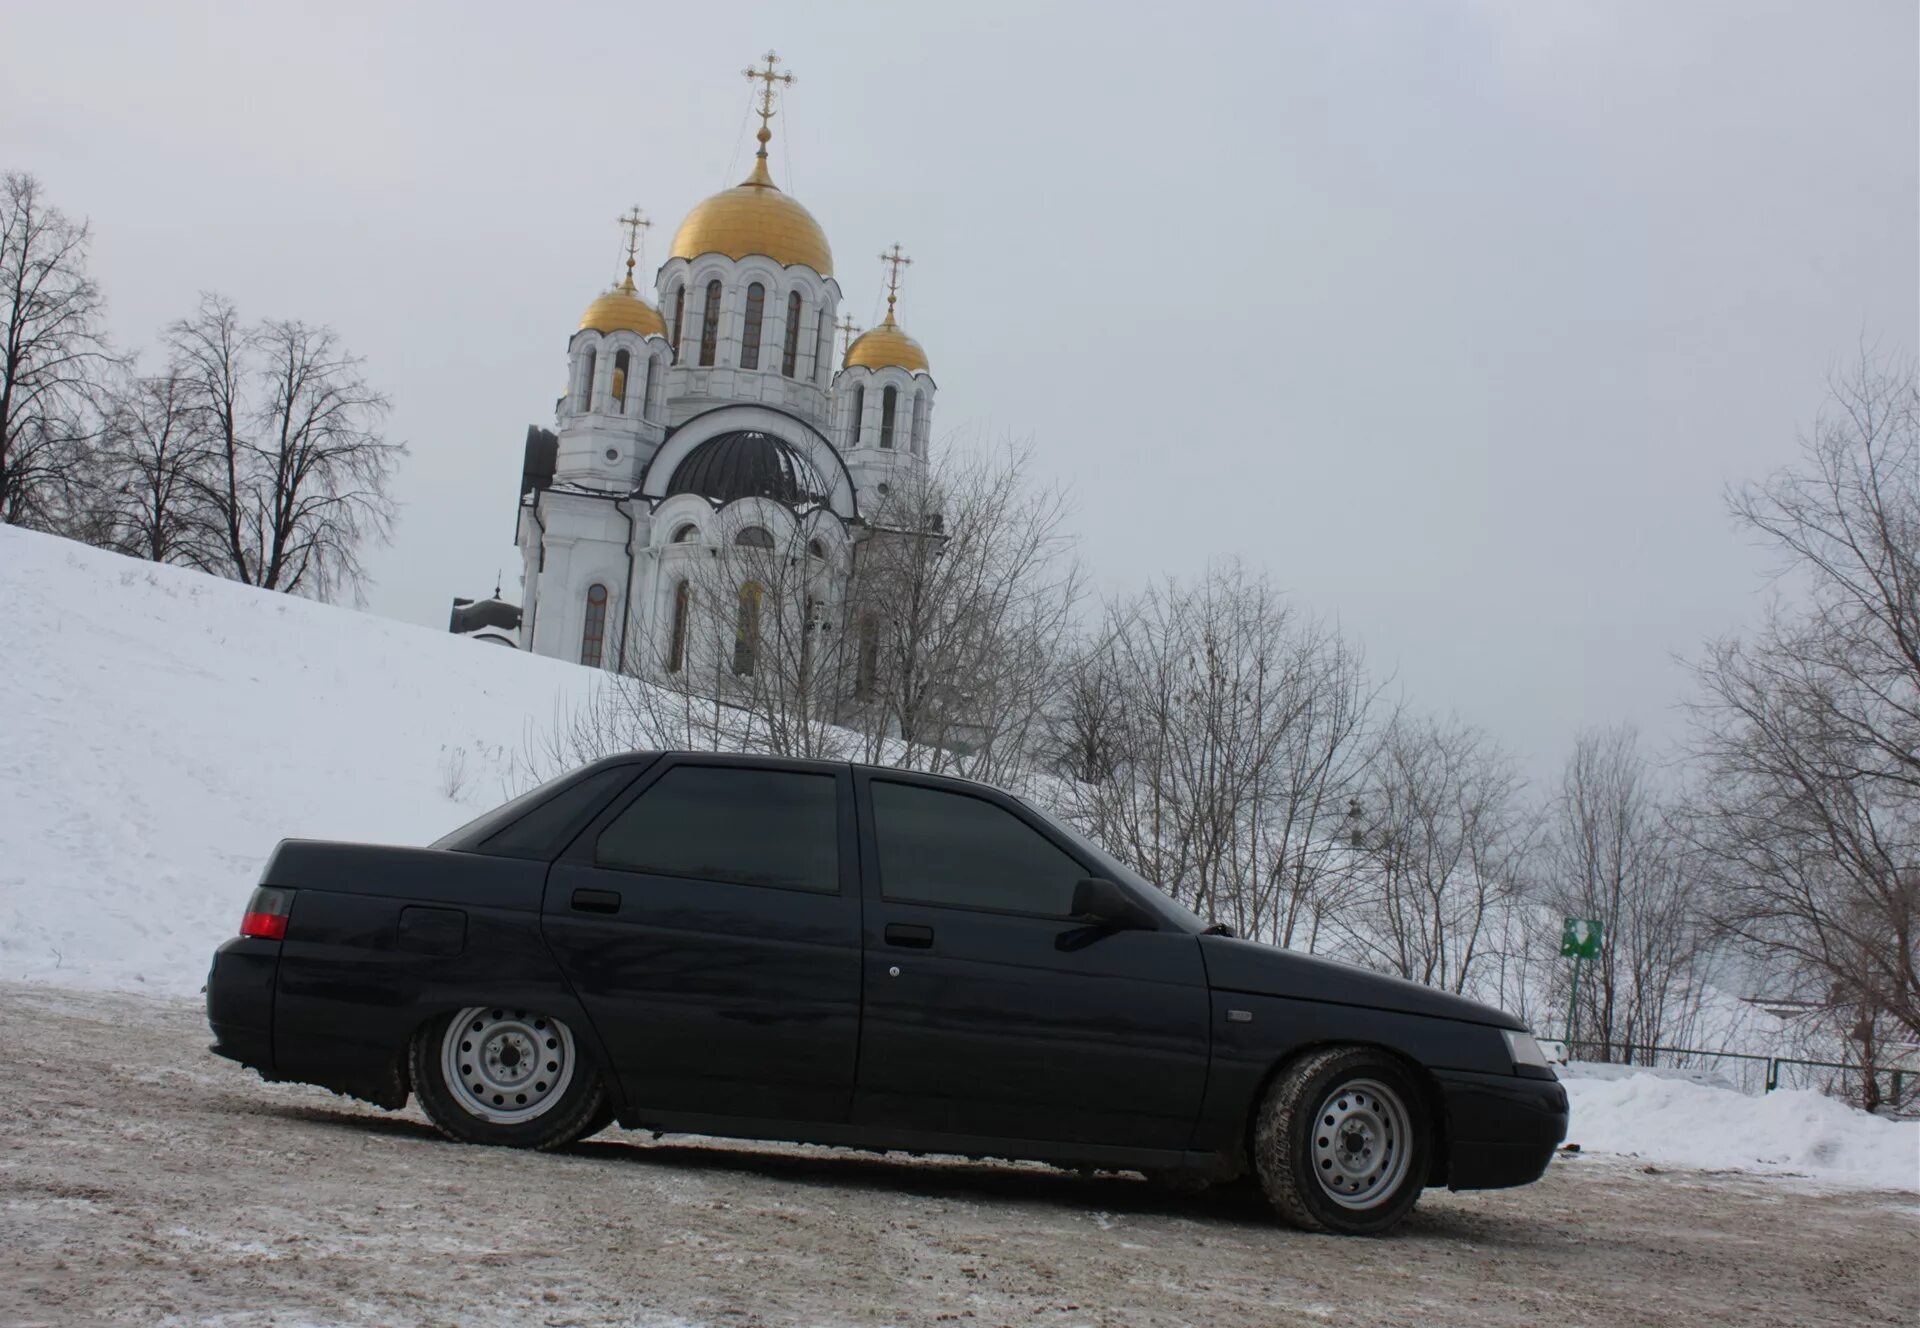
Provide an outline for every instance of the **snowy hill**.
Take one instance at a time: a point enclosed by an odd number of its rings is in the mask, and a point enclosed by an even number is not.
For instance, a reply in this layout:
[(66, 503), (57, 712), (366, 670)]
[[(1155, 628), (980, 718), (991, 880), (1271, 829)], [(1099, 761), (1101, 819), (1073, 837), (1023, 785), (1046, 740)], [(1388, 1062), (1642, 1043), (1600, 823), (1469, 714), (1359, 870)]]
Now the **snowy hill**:
[(292, 835), (423, 844), (504, 798), (503, 771), (530, 726), (543, 727), (592, 676), (576, 666), (97, 550), (58, 538), (0, 528), (0, 976), (179, 993), (197, 992), (213, 947), (233, 932), (248, 891), (276, 841)]
[[(234, 932), (248, 892), (275, 842), (291, 835), (423, 844), (518, 790), (515, 754), (587, 693), (595, 675), (575, 666), (0, 526), (0, 977), (188, 996), (199, 990), (213, 947)], [(1788, 1171), (1851, 1183), (1915, 1188), (1920, 1124), (1881, 1121), (1812, 1094), (1778, 1093), (1767, 1099), (1644, 1075), (1591, 1079), (1574, 1070), (1574, 1138), (1586, 1147), (1675, 1165)]]

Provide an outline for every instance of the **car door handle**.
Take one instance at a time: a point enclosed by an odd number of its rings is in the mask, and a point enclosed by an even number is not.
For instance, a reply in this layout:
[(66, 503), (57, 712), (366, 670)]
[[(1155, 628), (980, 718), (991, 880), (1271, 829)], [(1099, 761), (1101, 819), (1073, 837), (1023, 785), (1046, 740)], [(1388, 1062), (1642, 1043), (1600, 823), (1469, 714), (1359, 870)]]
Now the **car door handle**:
[(572, 909), (579, 911), (613, 914), (620, 910), (621, 896), (618, 892), (592, 889), (576, 889), (571, 896)]
[(895, 923), (887, 925), (884, 932), (884, 940), (890, 945), (914, 948), (931, 948), (934, 938), (933, 928), (924, 925)]

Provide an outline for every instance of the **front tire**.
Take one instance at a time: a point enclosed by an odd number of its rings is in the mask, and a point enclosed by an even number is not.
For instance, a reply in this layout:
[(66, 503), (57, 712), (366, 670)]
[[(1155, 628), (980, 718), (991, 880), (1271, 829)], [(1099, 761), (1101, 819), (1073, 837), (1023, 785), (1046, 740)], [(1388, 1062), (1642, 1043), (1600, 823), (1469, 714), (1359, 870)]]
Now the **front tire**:
[(412, 1080), (423, 1110), (440, 1132), (460, 1142), (551, 1150), (567, 1146), (603, 1122), (607, 1105), (599, 1073), (583, 1059), (571, 1030), (562, 1022), (542, 1013), (511, 1006), (471, 1007), (431, 1020), (415, 1037), (411, 1051)]
[(1381, 1234), (1396, 1224), (1414, 1207), (1431, 1164), (1431, 1130), (1419, 1085), (1401, 1061), (1367, 1048), (1337, 1047), (1308, 1054), (1276, 1078), (1258, 1112), (1254, 1141), (1255, 1167), (1267, 1199), (1284, 1220), (1303, 1229), (1344, 1234)]

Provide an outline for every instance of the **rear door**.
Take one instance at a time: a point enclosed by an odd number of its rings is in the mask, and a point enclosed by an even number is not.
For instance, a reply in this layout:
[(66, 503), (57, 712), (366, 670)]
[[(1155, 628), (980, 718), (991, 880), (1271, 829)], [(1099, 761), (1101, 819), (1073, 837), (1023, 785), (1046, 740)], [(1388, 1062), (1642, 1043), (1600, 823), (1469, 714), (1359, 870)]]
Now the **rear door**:
[(861, 989), (861, 908), (854, 843), (851, 776), (846, 767), (719, 756), (674, 755), (663, 759), (576, 838), (549, 872), (542, 913), (547, 938), (603, 1040), (633, 1107), (734, 1117), (845, 1121), (853, 1088)]
[(856, 1121), (980, 1136), (1163, 1149), (1185, 1148), (1201, 1103), (1208, 1061), (1209, 999), (1197, 937), (1175, 930), (1098, 933), (1068, 916), (1074, 884), (1094, 873), (1042, 820), (1013, 799), (978, 786), (860, 772), (863, 852), (866, 862), (867, 976)]

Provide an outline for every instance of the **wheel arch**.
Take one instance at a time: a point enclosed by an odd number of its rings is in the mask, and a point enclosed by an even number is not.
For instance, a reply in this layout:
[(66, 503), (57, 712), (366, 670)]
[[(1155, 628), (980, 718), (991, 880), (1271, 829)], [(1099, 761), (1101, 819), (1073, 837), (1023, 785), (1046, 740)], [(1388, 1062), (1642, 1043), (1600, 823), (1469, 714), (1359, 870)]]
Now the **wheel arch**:
[(1432, 1157), (1424, 1183), (1427, 1187), (1442, 1187), (1448, 1182), (1451, 1134), (1443, 1092), (1437, 1079), (1428, 1068), (1402, 1050), (1382, 1042), (1361, 1038), (1326, 1037), (1292, 1047), (1274, 1060), (1260, 1080), (1247, 1106), (1237, 1142), (1249, 1172), (1255, 1155), (1254, 1138), (1261, 1111), (1275, 1082), (1302, 1060), (1319, 1052), (1335, 1049), (1353, 1049), (1379, 1053), (1404, 1069), (1424, 1099), (1417, 1105), (1424, 1110), (1432, 1143)]

